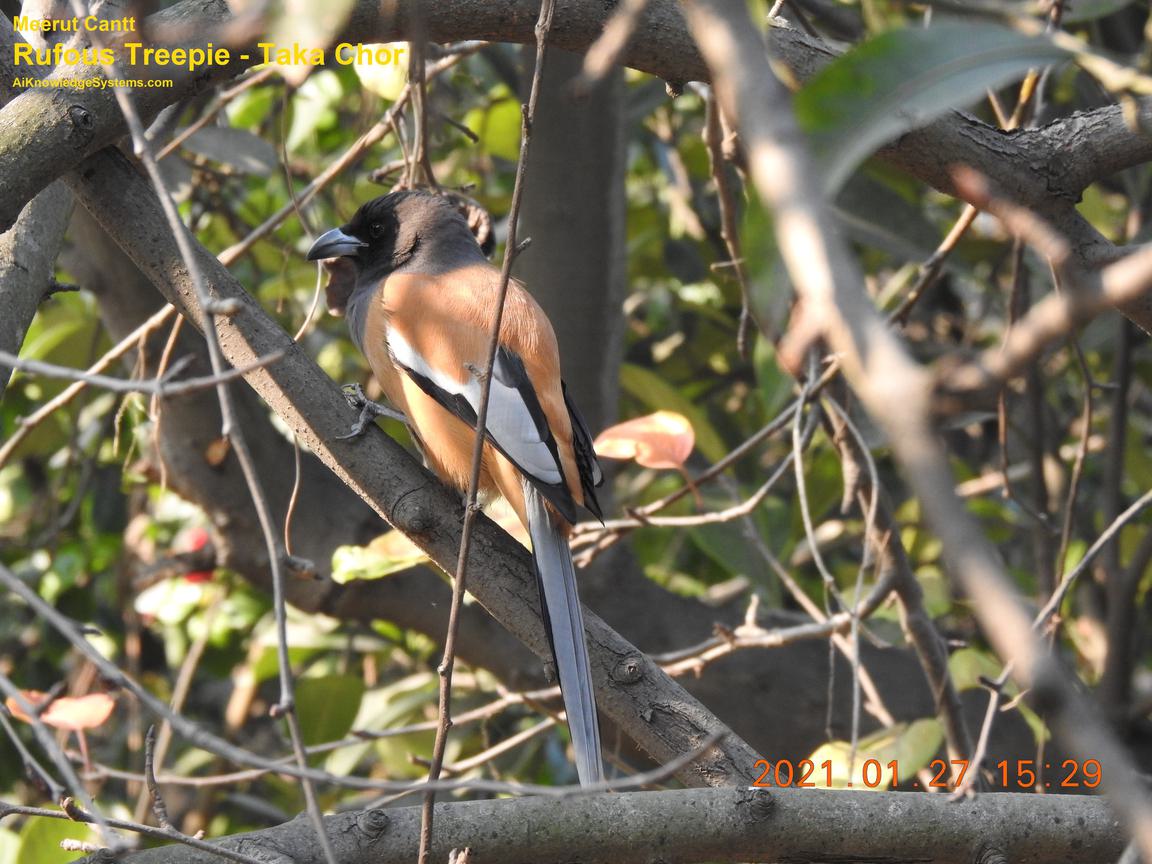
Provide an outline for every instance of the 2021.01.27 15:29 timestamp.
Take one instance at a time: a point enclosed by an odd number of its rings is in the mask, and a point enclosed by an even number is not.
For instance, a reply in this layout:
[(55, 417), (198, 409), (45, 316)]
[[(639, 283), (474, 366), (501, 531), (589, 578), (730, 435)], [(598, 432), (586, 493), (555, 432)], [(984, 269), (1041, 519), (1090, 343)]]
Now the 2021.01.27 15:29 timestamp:
[[(758, 787), (829, 788), (835, 786), (860, 787), (874, 789), (900, 786), (900, 772), (897, 759), (884, 763), (871, 757), (860, 764), (859, 782), (834, 782), (833, 760), (825, 760), (818, 765), (811, 760), (778, 760), (774, 763), (765, 759), (757, 760), (754, 767), (760, 774), (752, 785)], [(1045, 762), (1039, 772), (1036, 760), (1020, 759), (996, 762), (992, 774), (992, 782), (1005, 789), (1032, 789), (1041, 786), (1046, 789), (1095, 789), (1102, 780), (1100, 761), (1093, 759), (1082, 760), (1066, 759), (1058, 764)], [(962, 783), (969, 767), (968, 760), (951, 760), (935, 759), (929, 763), (926, 770), (933, 775), (924, 788), (947, 790)], [(910, 784), (913, 789), (922, 788), (919, 779)]]

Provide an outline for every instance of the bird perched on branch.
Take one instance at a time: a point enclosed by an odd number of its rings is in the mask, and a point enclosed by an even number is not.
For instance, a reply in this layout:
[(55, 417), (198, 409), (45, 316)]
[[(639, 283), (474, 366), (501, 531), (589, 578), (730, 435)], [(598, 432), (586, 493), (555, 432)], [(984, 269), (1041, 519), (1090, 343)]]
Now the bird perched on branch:
[[(399, 412), (367, 403), (370, 412), (403, 418), (431, 468), (443, 479), (461, 490), (469, 484), (481, 385), (499, 293), (500, 273), (487, 261), (462, 215), (446, 197), (422, 191), (401, 191), (380, 197), (363, 205), (349, 222), (320, 236), (309, 250), (308, 260), (329, 259), (334, 278), (328, 290), (329, 306), (346, 312), (352, 337), (365, 356), (389, 401)], [(567, 393), (560, 372), (557, 342), (549, 319), (524, 287), (514, 280), (509, 283), (492, 376), (480, 479), (480, 492), (501, 494), (508, 501), (530, 534), (545, 624), (553, 651), (582, 785), (603, 780), (598, 721), (580, 603), (567, 539), (579, 505), (601, 517), (594, 489), (603, 482), (589, 432)]]

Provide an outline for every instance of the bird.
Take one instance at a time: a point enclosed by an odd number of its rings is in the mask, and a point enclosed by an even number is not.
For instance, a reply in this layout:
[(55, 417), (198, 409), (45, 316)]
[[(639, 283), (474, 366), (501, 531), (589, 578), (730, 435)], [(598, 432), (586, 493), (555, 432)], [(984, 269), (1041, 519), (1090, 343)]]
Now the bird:
[[(426, 463), (442, 480), (463, 491), (469, 486), (481, 388), (501, 282), (501, 272), (489, 262), (460, 211), (446, 196), (429, 191), (406, 189), (375, 198), (360, 207), (350, 221), (319, 236), (308, 250), (307, 260), (322, 260), (330, 267), (329, 310), (346, 315), (351, 337), (366, 359), (392, 408), (367, 401), (360, 390), (351, 399), (365, 411), (350, 435), (360, 434), (376, 413), (403, 419)], [(604, 782), (599, 725), (583, 619), (568, 539), (580, 506), (603, 521), (595, 490), (604, 482), (590, 433), (562, 380), (557, 340), (548, 316), (519, 280), (509, 280), (491, 380), (479, 490), (487, 499), (497, 494), (507, 500), (530, 536), (543, 618), (555, 662), (581, 786)]]

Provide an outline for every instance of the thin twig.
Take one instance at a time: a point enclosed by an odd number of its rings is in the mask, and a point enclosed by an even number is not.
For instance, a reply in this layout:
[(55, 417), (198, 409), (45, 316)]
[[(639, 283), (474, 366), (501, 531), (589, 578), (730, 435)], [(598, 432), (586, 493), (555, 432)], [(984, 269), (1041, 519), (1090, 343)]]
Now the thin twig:
[(724, 157), (722, 124), (719, 109), (713, 93), (709, 91), (706, 107), (705, 142), (709, 152), (712, 177), (716, 187), (721, 219), (721, 232), (741, 295), (741, 310), (737, 327), (737, 350), (742, 358), (747, 359), (749, 355), (749, 335), (756, 322), (751, 311), (751, 288), (743, 257), (736, 212), (736, 193), (731, 184), (727, 161)]
[[(552, 21), (555, 0), (542, 0), (535, 31), (536, 39), (536, 58), (528, 101), (522, 108), (521, 140), (508, 219), (508, 230), (500, 279), (480, 386), (480, 395), (476, 413), (475, 434), (466, 504), (443, 657), (439, 668), (439, 724), (437, 730), (428, 778), (430, 783), (438, 780), (451, 723), (451, 684), (460, 614), (464, 595), (472, 528), (479, 508), (478, 501), (481, 467), (486, 438), (486, 424), (489, 406), (492, 374), (499, 345), (505, 302), (510, 282), (512, 264), (521, 247), (518, 243), (518, 221), (531, 142), (532, 127), (541, 87), (547, 38)], [(419, 864), (428, 864), (432, 840), (435, 793), (430, 791), (423, 801), (418, 859)]]
[(502, 740), (497, 744), (467, 758), (455, 763), (444, 765), (443, 770), (453, 775), (458, 775), (479, 767), (504, 754), (511, 751), (556, 726), (558, 721), (553, 717), (547, 717), (534, 725)]
[(989, 700), (977, 742), (971, 758), (970, 768), (963, 780), (953, 791), (952, 796), (955, 801), (971, 794), (982, 781), (981, 771), (996, 716), (999, 710), (1002, 690), (1011, 673), (1011, 663), (1005, 665), (999, 677), (995, 681), (985, 682), (989, 692)]
[(1047, 622), (1059, 609), (1068, 591), (1077, 578), (1085, 571), (1096, 556), (1113, 538), (1121, 529), (1152, 504), (1152, 490), (1149, 490), (1123, 512), (1100, 534), (1075, 567), (1065, 573), (1050, 599), (1036, 617), (1034, 624), (1039, 626)]
[(425, 35), (424, 14), (419, 2), (408, 2), (408, 8), (410, 25), (409, 44), (410, 51), (409, 64), (409, 85), (412, 95), (411, 101), (413, 112), (414, 142), (411, 169), (406, 178), (406, 186), (419, 185), (414, 171), (418, 169), (422, 177), (422, 182), (434, 188), (438, 186), (431, 163), (431, 149), (429, 145), (426, 64), (427, 39)]
[(1065, 566), (1069, 545), (1071, 541), (1077, 500), (1089, 449), (1094, 413), (1093, 382), (1092, 373), (1078, 340), (1073, 337), (1070, 341), (1083, 380), (1084, 392), (1080, 417), (1080, 433), (1063, 508), (1063, 518), (1058, 549), (1055, 559), (1055, 567), (1062, 570)]
[(0, 702), (0, 724), (8, 738), (19, 754), (27, 777), (34, 783), (40, 783), (53, 800), (59, 800), (63, 797), (64, 789), (62, 785), (55, 780), (26, 747), (8, 719), (9, 715), (7, 708)]
[(142, 393), (162, 397), (183, 395), (200, 390), (217, 387), (277, 361), (283, 357), (283, 352), (276, 352), (244, 366), (224, 370), (217, 374), (178, 381), (172, 381), (169, 375), (149, 380), (127, 380), (35, 360), (20, 358), (0, 350), (0, 364), (30, 374), (77, 382), (118, 393)]
[[(0, 447), (0, 468), (5, 464), (19, 443), (35, 428), (54, 412), (65, 406), (90, 385), (86, 379), (80, 379), (52, 399), (42, 405), (32, 414), (18, 422), (18, 427)], [(99, 374), (141, 341), (153, 330), (159, 327), (176, 311), (170, 303), (165, 305), (122, 339), (86, 370), (86, 375)]]
[[(171, 327), (156, 370), (157, 377), (162, 377), (168, 368), (185, 319), (177, 316)], [(154, 394), (149, 404), (149, 415), (153, 420), (151, 435), (155, 452), (161, 452), (161, 431), (163, 420), (160, 397)], [(161, 458), (159, 462), (160, 480), (160, 488), (165, 491), (168, 485), (167, 465)], [(141, 338), (141, 349), (136, 356), (142, 371), (146, 351), (147, 343)], [(114, 451), (118, 451), (118, 441), (115, 441)]]
[(948, 233), (930, 257), (921, 264), (917, 280), (898, 307), (889, 314), (888, 321), (902, 325), (906, 325), (914, 308), (926, 291), (936, 283), (943, 270), (943, 266), (961, 239), (974, 222), (979, 213), (978, 209), (970, 204), (965, 204), (963, 211)]
[(145, 736), (145, 764), (144, 775), (147, 795), (160, 828), (166, 831), (171, 831), (175, 830), (169, 818), (167, 808), (159, 789), (155, 776), (155, 752), (156, 730), (154, 725), (150, 725)]
[[(219, 591), (204, 615), (201, 629), (188, 651), (177, 675), (170, 702), (173, 712), (180, 712), (191, 689), (195, 673), (212, 636), (214, 623), (227, 595), (224, 591)], [(139, 821), (144, 821), (146, 808), (150, 801), (154, 810), (157, 794), (151, 787), (156, 784), (155, 771), (164, 764), (172, 736), (171, 724), (163, 720), (158, 735), (153, 735), (155, 725), (148, 726), (152, 746), (146, 749), (145, 789), (141, 793), (134, 816)]]
[(31, 704), (24, 694), (11, 680), (8, 676), (0, 672), (0, 689), (7, 699), (11, 699), (28, 718), (36, 738), (45, 754), (55, 766), (61, 778), (66, 784), (72, 796), (79, 800), (92, 815), (104, 845), (122, 851), (124, 847), (123, 839), (113, 833), (107, 819), (98, 809), (62, 749), (57, 743), (53, 735), (41, 718), (37, 706)]
[[(266, 859), (258, 859), (229, 849), (217, 843), (208, 842), (196, 837), (171, 832), (136, 822), (112, 818), (107, 818), (106, 823), (111, 827), (159, 840), (174, 840), (200, 851), (242, 864), (266, 864)], [(72, 821), (87, 824), (96, 824), (96, 818), (93, 813), (86, 812), (73, 805), (61, 810), (5, 804), (0, 807), (0, 816), (11, 815), (22, 815)]]

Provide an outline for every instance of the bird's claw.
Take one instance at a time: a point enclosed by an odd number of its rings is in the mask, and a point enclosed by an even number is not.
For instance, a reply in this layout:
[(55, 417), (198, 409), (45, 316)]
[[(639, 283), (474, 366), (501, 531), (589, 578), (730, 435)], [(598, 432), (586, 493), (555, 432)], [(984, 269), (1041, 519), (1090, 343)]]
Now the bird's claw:
[(359, 416), (347, 435), (337, 436), (337, 440), (348, 440), (362, 436), (375, 418), (381, 416), (407, 423), (407, 419), (404, 414), (380, 403), (368, 399), (361, 385), (356, 383), (343, 386), (344, 395), (350, 406), (360, 412)]

